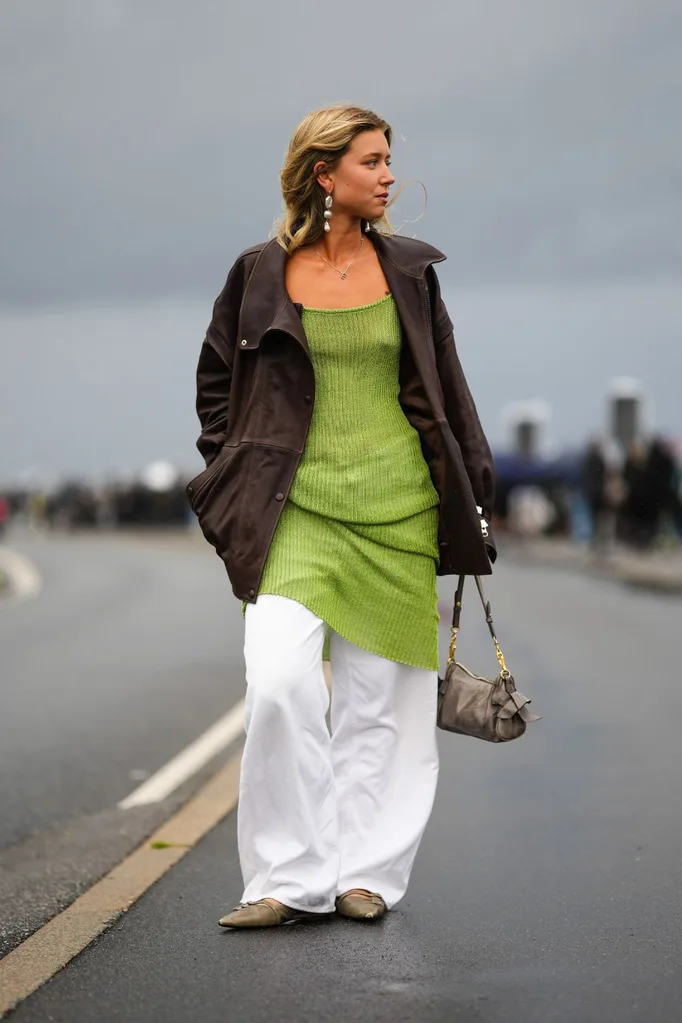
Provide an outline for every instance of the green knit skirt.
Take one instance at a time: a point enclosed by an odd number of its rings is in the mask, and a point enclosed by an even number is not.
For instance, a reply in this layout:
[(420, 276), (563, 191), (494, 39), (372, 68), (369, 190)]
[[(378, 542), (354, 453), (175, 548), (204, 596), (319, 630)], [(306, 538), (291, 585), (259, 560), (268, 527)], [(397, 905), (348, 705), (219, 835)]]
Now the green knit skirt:
[[(286, 502), (268, 557), (259, 592), (286, 596), (302, 604), (327, 623), (329, 628), (357, 646), (394, 661), (431, 670), (438, 669), (438, 616), (436, 583), (438, 508), (430, 509), (396, 523), (373, 525), (348, 524), (323, 517)], [(323, 656), (328, 660), (329, 638), (328, 633)], [(301, 534), (305, 534), (305, 545), (296, 541)]]

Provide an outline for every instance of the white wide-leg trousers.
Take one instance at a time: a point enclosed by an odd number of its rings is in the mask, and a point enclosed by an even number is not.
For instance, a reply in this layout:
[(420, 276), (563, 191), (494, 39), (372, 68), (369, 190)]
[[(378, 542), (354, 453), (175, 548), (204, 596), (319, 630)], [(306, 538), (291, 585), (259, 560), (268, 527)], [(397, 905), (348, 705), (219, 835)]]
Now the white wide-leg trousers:
[(289, 598), (264, 594), (247, 606), (245, 619), (246, 703), (246, 741), (242, 760), (238, 814), (239, 855), (245, 888), (242, 902), (270, 896), (297, 910), (332, 912), (337, 895), (356, 886), (380, 893), (390, 908), (405, 894), (416, 853), (432, 808), (438, 773), (436, 730), (437, 673), (397, 663), (361, 649), (332, 632), (330, 652), (332, 675), (331, 736), (325, 718), (330, 702), (321, 664), (325, 623), (304, 606)]

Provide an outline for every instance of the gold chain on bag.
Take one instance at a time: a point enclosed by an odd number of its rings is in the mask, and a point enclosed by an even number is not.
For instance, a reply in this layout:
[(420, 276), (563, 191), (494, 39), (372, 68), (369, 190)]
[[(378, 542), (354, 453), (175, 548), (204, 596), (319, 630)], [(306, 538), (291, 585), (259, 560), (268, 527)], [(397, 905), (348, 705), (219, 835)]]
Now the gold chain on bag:
[[(505, 659), (495, 632), (492, 616), (490, 603), (486, 602), (479, 576), (475, 577), (476, 583), (486, 616), (486, 620), (495, 647), (496, 655), (500, 666), (502, 678), (510, 675)], [(464, 576), (460, 576), (454, 602), (453, 621), (451, 627), (451, 636), (447, 663), (452, 664), (455, 660), (459, 623), (462, 607), (462, 597), (464, 581)]]

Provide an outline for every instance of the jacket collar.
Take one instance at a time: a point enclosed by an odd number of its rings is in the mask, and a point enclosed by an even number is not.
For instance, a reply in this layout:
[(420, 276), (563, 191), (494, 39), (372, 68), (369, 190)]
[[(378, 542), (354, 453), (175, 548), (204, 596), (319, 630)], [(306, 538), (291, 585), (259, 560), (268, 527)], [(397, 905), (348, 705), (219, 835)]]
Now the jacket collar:
[[(275, 238), (262, 246), (248, 281), (242, 301), (239, 323), (239, 347), (247, 349), (258, 347), (263, 337), (270, 331), (284, 331), (294, 336), (307, 351), (308, 347), (300, 316), (300, 307), (293, 303), (286, 289), (285, 271), (288, 255)], [(408, 291), (413, 291), (416, 280), (423, 278), (429, 266), (447, 259), (443, 253), (425, 242), (399, 235), (390, 236), (371, 231), (371, 239), (397, 304), (401, 313), (401, 292), (405, 286)]]
[(371, 238), (381, 262), (390, 261), (397, 269), (412, 276), (422, 277), (430, 265), (444, 261), (446, 257), (441, 251), (425, 242), (404, 236), (396, 235), (391, 236), (381, 234), (377, 232), (371, 232)]

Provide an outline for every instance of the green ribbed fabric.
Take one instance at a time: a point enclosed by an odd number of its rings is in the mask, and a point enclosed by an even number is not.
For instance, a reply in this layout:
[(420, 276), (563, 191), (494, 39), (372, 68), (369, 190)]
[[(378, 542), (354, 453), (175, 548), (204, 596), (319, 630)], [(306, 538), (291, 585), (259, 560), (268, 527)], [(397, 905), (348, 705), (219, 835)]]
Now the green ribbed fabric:
[(315, 373), (316, 391), (314, 410), (306, 446), (268, 554), (259, 592), (282, 595), (302, 603), (327, 623), (328, 627), (356, 645), (392, 660), (431, 670), (438, 668), (438, 625), (436, 571), (438, 556), (439, 499), (422, 453), (418, 434), (405, 417), (399, 402), (400, 320), (391, 295), (369, 305), (337, 310), (303, 309), (303, 324)]

